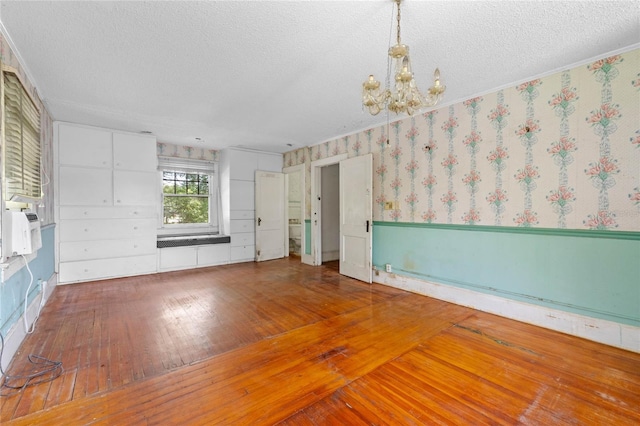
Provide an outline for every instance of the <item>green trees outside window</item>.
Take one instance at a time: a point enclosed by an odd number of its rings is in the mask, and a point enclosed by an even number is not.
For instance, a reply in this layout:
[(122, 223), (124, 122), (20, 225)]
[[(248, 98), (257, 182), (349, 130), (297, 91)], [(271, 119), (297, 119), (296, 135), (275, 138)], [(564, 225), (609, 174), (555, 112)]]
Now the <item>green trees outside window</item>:
[(163, 171), (163, 224), (207, 224), (209, 221), (209, 198), (210, 194), (209, 185), (209, 177), (207, 174), (193, 173), (187, 173), (176, 171)]

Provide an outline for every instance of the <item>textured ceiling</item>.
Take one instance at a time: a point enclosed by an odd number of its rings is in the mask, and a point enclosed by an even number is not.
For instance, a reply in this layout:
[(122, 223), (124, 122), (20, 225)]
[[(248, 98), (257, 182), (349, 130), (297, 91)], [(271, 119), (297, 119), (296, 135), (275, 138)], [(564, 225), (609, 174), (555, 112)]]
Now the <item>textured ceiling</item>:
[[(111, 2), (1, 1), (0, 19), (54, 119), (133, 131), (152, 131), (159, 141), (220, 149), (229, 146), (242, 146), (278, 152), (311, 145), (383, 123), (387, 115), (372, 117), (361, 108), (361, 82), (371, 73), (385, 80), (393, 3), (389, 0), (353, 1), (115, 1)], [(410, 46), (417, 83), (424, 89), (430, 85), (433, 70), (437, 65), (448, 88), (442, 105), (458, 101), (629, 46), (640, 43), (640, 9), (636, 1), (432, 1), (404, 0), (402, 8), (402, 41)]]

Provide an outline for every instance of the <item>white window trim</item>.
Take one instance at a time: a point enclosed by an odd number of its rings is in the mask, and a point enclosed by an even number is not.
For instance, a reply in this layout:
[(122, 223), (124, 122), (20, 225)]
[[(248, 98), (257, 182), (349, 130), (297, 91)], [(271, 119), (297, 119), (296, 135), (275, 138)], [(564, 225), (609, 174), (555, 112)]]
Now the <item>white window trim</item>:
[[(160, 197), (158, 221), (158, 235), (168, 235), (198, 233), (207, 233), (218, 234), (220, 230), (220, 207), (219, 184), (218, 164), (215, 162), (203, 160), (176, 158), (172, 157), (158, 157), (158, 173), (159, 179)], [(163, 171), (178, 171), (205, 174), (209, 174), (209, 223), (205, 224), (179, 224), (167, 225), (163, 223), (164, 210), (164, 195), (162, 191), (163, 185)]]

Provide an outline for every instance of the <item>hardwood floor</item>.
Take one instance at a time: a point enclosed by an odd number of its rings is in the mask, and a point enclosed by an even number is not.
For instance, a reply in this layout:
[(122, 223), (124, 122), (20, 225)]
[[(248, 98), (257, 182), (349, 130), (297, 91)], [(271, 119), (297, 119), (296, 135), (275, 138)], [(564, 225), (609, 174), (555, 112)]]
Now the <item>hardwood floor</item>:
[(482, 424), (569, 424), (640, 425), (640, 355), (380, 285), (369, 285), (339, 275), (330, 265), (316, 268), (299, 264), (299, 259), (285, 259), (258, 264), (250, 263), (57, 287), (33, 333), (26, 338), (8, 373), (22, 374), (29, 352), (64, 362), (63, 376), (0, 399), (0, 419), (3, 424), (30, 425), (190, 425), (231, 424), (235, 425)]

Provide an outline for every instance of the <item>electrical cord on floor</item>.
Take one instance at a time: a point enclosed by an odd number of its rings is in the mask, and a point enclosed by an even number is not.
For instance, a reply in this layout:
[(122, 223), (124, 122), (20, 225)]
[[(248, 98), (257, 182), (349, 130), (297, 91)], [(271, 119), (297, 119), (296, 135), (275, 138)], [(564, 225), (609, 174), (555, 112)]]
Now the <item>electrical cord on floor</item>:
[[(4, 338), (0, 332), (0, 373), (3, 377), (0, 387), (0, 397), (14, 395), (27, 387), (54, 380), (63, 373), (62, 361), (54, 361), (39, 355), (30, 354), (28, 357), (28, 362), (38, 370), (31, 374), (11, 376), (6, 374), (2, 367), (2, 357), (4, 350)], [(44, 288), (42, 291), (40, 302), (36, 316), (30, 328), (28, 324), (27, 313), (28, 295), (34, 280), (33, 275), (29, 267), (27, 259), (22, 255), (24, 261), (28, 272), (30, 276), (30, 282), (25, 294), (23, 315), (25, 330), (27, 334), (32, 334), (44, 303)], [(4, 388), (12, 389), (14, 392), (2, 393)]]
[[(7, 397), (18, 393), (27, 387), (51, 381), (59, 377), (63, 372), (62, 361), (54, 361), (41, 356), (32, 354), (28, 355), (29, 362), (37, 368), (42, 370), (29, 374), (10, 376), (5, 373), (2, 367), (2, 357), (4, 349), (4, 338), (0, 332), (0, 373), (4, 377), (0, 386), (0, 397)], [(5, 388), (12, 389), (14, 392), (3, 393), (1, 390)]]

